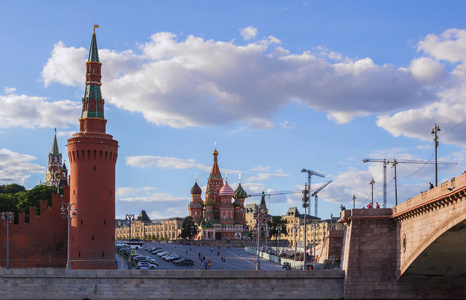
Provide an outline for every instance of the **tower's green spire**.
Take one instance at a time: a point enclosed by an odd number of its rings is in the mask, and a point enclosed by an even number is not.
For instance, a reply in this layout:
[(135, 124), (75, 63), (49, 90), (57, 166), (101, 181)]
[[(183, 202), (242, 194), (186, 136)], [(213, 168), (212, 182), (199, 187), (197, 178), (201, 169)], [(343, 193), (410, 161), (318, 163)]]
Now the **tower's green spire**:
[(55, 133), (52, 149), (51, 154), (56, 155), (54, 156), (58, 156), (60, 154), (59, 152), (57, 140), (56, 135), (56, 127), (55, 129)]
[(99, 58), (97, 44), (95, 30), (95, 28), (99, 28), (99, 26), (98, 25), (94, 25), (92, 38), (90, 48), (88, 60), (88, 62), (99, 62)]
[(88, 62), (86, 62), (86, 84), (85, 93), (83, 99), (83, 108), (82, 112), (81, 119), (91, 118), (95, 118), (104, 119), (104, 106), (105, 102), (102, 98), (101, 89), (101, 67), (102, 65), (99, 61), (98, 50), (95, 31), (95, 28), (99, 28), (99, 25), (94, 25), (92, 37), (89, 54)]

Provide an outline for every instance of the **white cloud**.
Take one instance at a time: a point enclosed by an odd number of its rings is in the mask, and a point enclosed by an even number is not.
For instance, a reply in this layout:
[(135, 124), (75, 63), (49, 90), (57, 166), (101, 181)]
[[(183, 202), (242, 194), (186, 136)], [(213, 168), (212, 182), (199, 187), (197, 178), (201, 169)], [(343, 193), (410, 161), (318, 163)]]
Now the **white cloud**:
[(45, 176), (46, 168), (36, 164), (30, 161), (33, 161), (37, 159), (33, 156), (19, 153), (11, 151), (7, 149), (0, 149), (0, 184), (18, 183), (19, 184), (24, 185), (25, 181), (29, 178), (31, 173), (43, 173)]
[(116, 192), (116, 196), (119, 197), (124, 197), (130, 195), (138, 194), (141, 192), (148, 192), (153, 190), (157, 188), (153, 187), (144, 187), (140, 188), (124, 187), (119, 187)]
[(466, 61), (466, 30), (461, 30), (456, 28), (452, 28), (445, 31), (439, 36), (432, 34), (427, 35), (424, 40), (420, 41), (418, 44), (418, 51), (422, 51), (430, 55), (438, 60), (445, 60), (453, 63), (462, 62)]
[(79, 118), (80, 109), (80, 105), (74, 102), (67, 100), (49, 102), (46, 98), (23, 95), (10, 94), (6, 96), (0, 95), (0, 107), (3, 107), (0, 111), (0, 128), (18, 126), (29, 128), (42, 127), (67, 127), (71, 124), (75, 125), (75, 120)]
[(249, 181), (262, 181), (271, 179), (276, 178), (280, 178), (289, 177), (289, 174), (286, 174), (281, 171), (277, 171), (274, 173), (259, 173), (255, 176), (252, 176), (246, 179)]
[(241, 36), (242, 36), (244, 40), (249, 40), (255, 38), (258, 32), (258, 29), (254, 27), (250, 26), (249, 27), (241, 28), (240, 30)]
[(58, 131), (57, 133), (57, 137), (68, 137), (68, 138), (73, 136), (74, 133), (76, 133), (76, 131)]
[(265, 172), (263, 171), (268, 171), (272, 168), (269, 166), (264, 166), (260, 165), (260, 166), (253, 168), (249, 169), (252, 171), (260, 171)]
[(147, 167), (156, 166), (157, 168), (178, 169), (188, 169), (193, 168), (200, 169), (209, 173), (212, 167), (208, 166), (198, 163), (193, 159), (183, 159), (170, 157), (150, 156), (132, 156), (126, 158), (126, 164), (135, 167)]
[[(46, 87), (52, 82), (56, 81), (68, 86), (81, 85), (84, 80), (83, 74), (85, 70), (84, 64), (87, 51), (84, 47), (77, 48), (71, 47), (67, 47), (61, 41), (54, 45), (54, 48), (51, 53), (51, 57), (43, 68), (42, 74), (42, 78), (44, 81)], [(71, 72), (70, 70), (76, 70)]]
[[(173, 33), (162, 32), (152, 35), (151, 40), (140, 46), (141, 54), (136, 54), (131, 50), (120, 52), (103, 49), (99, 52), (103, 66), (103, 94), (108, 102), (128, 111), (141, 113), (148, 122), (180, 128), (188, 126), (207, 126), (240, 122), (252, 128), (272, 128), (274, 124), (270, 120), (279, 109), (293, 101), (299, 101), (316, 110), (329, 112), (329, 119), (341, 123), (349, 122), (353, 118), (374, 113), (389, 113), (393, 111), (420, 106), (433, 101), (437, 96), (425, 79), (419, 77), (421, 66), (431, 71), (430, 80), (439, 67), (433, 62), (420, 61), (413, 63), (413, 74), (410, 68), (396, 68), (389, 64), (377, 65), (370, 58), (350, 59), (323, 48), (316, 48), (316, 52), (306, 51), (300, 54), (289, 54), (288, 50), (277, 46), (281, 41), (271, 36), (254, 43), (239, 45), (229, 42), (207, 40), (189, 35), (182, 41)], [(59, 82), (66, 85), (81, 85), (83, 81), (82, 66), (86, 51), (82, 48), (67, 48), (60, 41), (55, 47), (42, 73), (44, 83)], [(334, 64), (326, 59), (339, 61)]]
[[(415, 76), (423, 80), (432, 81), (442, 80), (447, 77), (447, 84), (441, 89), (435, 90), (438, 100), (419, 107), (397, 112), (393, 114), (384, 114), (378, 117), (377, 124), (396, 137), (401, 135), (426, 141), (431, 141), (432, 137), (430, 133), (435, 123), (439, 124), (443, 131), (440, 135), (442, 142), (466, 147), (466, 131), (461, 130), (466, 112), (466, 64), (466, 30), (448, 29), (439, 36), (431, 34), (418, 43), (418, 51), (431, 56), (413, 60), (410, 69)], [(446, 61), (453, 64), (454, 69), (450, 74), (446, 74), (440, 61)]]
[(441, 82), (447, 77), (447, 73), (443, 65), (439, 62), (430, 58), (426, 57), (422, 57), (417, 59), (412, 60), (411, 64), (409, 68), (412, 74), (417, 78), (423, 81), (430, 82), (428, 83), (434, 84), (437, 82)]
[(153, 193), (144, 196), (124, 197), (119, 198), (120, 201), (129, 202), (172, 202), (170, 203), (182, 201), (187, 204), (187, 203), (192, 200), (188, 197), (185, 197), (175, 196), (169, 193)]
[(289, 123), (287, 120), (283, 120), (285, 121), (279, 123), (281, 128), (283, 129), (290, 130), (294, 128), (294, 125)]
[(4, 89), (6, 94), (8, 94), (12, 93), (16, 91), (16, 88), (11, 87), (7, 87), (7, 85)]
[[(212, 166), (203, 165), (197, 162), (193, 159), (183, 159), (170, 157), (150, 156), (131, 156), (126, 158), (126, 164), (135, 167), (141, 167), (145, 168), (154, 166), (158, 168), (175, 169), (189, 169), (193, 168), (202, 170), (206, 172), (210, 173)], [(241, 171), (221, 168), (222, 173), (234, 174), (238, 174), (242, 173)]]

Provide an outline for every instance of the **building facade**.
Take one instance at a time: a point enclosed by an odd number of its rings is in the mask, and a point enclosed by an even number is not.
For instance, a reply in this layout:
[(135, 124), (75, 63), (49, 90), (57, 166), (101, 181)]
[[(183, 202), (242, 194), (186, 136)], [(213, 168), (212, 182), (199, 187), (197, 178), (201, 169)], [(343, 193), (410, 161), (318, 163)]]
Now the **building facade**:
[(198, 240), (241, 240), (245, 238), (248, 231), (246, 223), (246, 216), (244, 204), (247, 194), (242, 187), (240, 181), (235, 192), (230, 186), (226, 178), (224, 183), (218, 164), (218, 152), (216, 147), (212, 153), (214, 158), (211, 172), (208, 179), (205, 196), (205, 201), (202, 200), (202, 189), (198, 186), (197, 179), (191, 190), (192, 200), (188, 205), (189, 216), (191, 216), (198, 227), (198, 233), (195, 238)]
[[(306, 215), (306, 237), (307, 245), (313, 245), (311, 244), (319, 245), (324, 241), (328, 234), (329, 230), (343, 230), (344, 225), (337, 223), (338, 217), (333, 217), (329, 219), (322, 219), (310, 215)], [(299, 213), (297, 207), (290, 207), (286, 214), (282, 218), (286, 220), (287, 235), (283, 234), (279, 237), (283, 240), (287, 240), (289, 245), (294, 247), (296, 243), (299, 247), (303, 247), (304, 235), (304, 215)]]
[(116, 238), (119, 240), (127, 240), (130, 238), (137, 238), (143, 240), (159, 240), (170, 241), (178, 239), (181, 226), (183, 222), (183, 218), (177, 217), (166, 219), (151, 221), (144, 209), (143, 209), (140, 214), (131, 225), (131, 235), (130, 232), (130, 227), (128, 222), (124, 220), (117, 220), (115, 231)]

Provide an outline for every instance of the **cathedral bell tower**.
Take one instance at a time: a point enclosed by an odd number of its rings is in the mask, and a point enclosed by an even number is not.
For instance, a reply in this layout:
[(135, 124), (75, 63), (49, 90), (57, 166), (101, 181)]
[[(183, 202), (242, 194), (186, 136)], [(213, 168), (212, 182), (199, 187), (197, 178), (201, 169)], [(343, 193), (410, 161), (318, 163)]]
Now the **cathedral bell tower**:
[(71, 219), (70, 240), (70, 255), (71, 269), (116, 269), (115, 256), (115, 169), (118, 153), (118, 142), (110, 135), (106, 133), (106, 120), (104, 116), (104, 101), (101, 94), (101, 65), (99, 58), (95, 30), (99, 26), (95, 24), (88, 59), (86, 63), (86, 84), (84, 96), (82, 100), (82, 112), (80, 120), (80, 131), (68, 139), (68, 152), (70, 167), (70, 202), (77, 210), (77, 216)]

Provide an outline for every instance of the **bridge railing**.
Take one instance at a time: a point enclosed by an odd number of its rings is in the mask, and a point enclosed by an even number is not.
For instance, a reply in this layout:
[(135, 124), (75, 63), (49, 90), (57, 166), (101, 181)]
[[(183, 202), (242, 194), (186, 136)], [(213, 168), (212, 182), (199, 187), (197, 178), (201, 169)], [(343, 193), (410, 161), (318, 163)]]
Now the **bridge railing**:
[(419, 206), (431, 200), (435, 199), (440, 198), (445, 195), (453, 192), (453, 191), (466, 186), (466, 172), (459, 176), (451, 179), (451, 180), (442, 183), (438, 186), (432, 189), (421, 192), (421, 194), (409, 199), (393, 208), (393, 214), (402, 213), (400, 212), (406, 211), (414, 207)]

